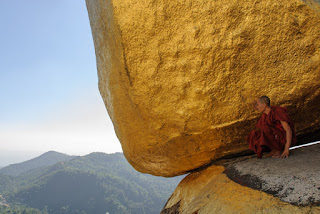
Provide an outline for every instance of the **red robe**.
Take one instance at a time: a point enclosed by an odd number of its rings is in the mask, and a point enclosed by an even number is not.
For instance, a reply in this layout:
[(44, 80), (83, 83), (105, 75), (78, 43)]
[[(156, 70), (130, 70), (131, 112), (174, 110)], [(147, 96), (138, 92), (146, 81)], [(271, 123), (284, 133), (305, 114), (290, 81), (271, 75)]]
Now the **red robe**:
[(292, 120), (288, 116), (286, 107), (279, 107), (273, 106), (268, 114), (263, 114), (259, 120), (256, 126), (259, 130), (252, 131), (248, 136), (247, 140), (249, 144), (249, 149), (253, 150), (258, 155), (258, 159), (262, 157), (263, 150), (263, 146), (265, 146), (272, 150), (284, 151), (283, 150), (286, 143), (286, 133), (282, 126), (280, 121), (284, 121), (288, 123), (292, 131), (292, 139), (291, 146), (296, 143), (296, 137), (294, 127)]

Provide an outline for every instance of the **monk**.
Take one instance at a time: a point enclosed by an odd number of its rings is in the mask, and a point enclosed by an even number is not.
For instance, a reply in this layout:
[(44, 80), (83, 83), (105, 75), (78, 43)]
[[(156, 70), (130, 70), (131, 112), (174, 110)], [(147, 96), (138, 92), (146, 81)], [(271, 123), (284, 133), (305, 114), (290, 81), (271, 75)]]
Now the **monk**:
[(253, 150), (257, 155), (258, 158), (262, 158), (263, 152), (265, 151), (269, 151), (271, 152), (264, 157), (273, 157), (288, 158), (289, 154), (289, 147), (296, 143), (296, 138), (295, 134), (294, 125), (292, 121), (289, 117), (287, 113), (287, 107), (282, 107), (270, 106), (270, 99), (266, 96), (261, 96), (255, 101), (254, 106), (255, 110), (263, 113), (258, 122), (256, 126), (259, 130), (252, 131), (247, 138), (249, 145), (249, 149)]

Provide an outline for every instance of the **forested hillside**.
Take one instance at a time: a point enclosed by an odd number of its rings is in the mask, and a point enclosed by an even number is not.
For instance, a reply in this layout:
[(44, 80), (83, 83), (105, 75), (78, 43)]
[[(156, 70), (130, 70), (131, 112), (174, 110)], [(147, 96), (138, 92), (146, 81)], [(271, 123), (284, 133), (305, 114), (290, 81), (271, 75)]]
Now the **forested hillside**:
[(21, 205), (47, 212), (50, 214), (60, 214), (64, 213), (73, 214), (100, 214), (104, 214), (108, 212), (111, 214), (131, 213), (144, 214), (160, 213), (166, 201), (181, 179), (181, 177), (167, 178), (157, 177), (140, 173), (133, 169), (127, 162), (122, 153), (113, 154), (93, 153), (82, 157), (77, 157), (69, 161), (63, 161), (45, 168), (41, 167), (37, 169), (33, 169), (18, 176), (0, 175), (0, 192), (6, 199), (8, 204), (13, 205)]
[(68, 161), (74, 158), (76, 156), (71, 156), (64, 154), (52, 151), (50, 151), (43, 154), (38, 157), (22, 163), (14, 164), (8, 166), (1, 169), (0, 170), (0, 174), (12, 175), (16, 176), (33, 169), (37, 169), (41, 167), (51, 166), (52, 165), (62, 161)]

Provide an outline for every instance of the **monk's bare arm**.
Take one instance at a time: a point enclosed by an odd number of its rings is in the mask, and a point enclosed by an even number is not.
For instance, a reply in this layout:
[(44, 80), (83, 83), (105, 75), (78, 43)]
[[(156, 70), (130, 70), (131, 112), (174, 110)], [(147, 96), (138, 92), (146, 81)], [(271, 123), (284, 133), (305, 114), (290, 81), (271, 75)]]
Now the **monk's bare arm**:
[(286, 133), (286, 142), (284, 150), (280, 157), (282, 158), (284, 157), (288, 157), (289, 155), (289, 148), (291, 144), (292, 138), (292, 131), (288, 123), (284, 121), (280, 121)]

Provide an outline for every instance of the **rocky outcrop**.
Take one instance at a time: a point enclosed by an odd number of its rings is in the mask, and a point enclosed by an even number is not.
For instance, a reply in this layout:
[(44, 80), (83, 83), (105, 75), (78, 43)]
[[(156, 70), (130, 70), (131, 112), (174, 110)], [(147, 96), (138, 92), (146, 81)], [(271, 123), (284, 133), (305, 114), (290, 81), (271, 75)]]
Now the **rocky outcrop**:
[(244, 213), (248, 214), (265, 213), (320, 213), (320, 174), (320, 158), (319, 154), (320, 150), (320, 144), (312, 146), (300, 148), (291, 152), (291, 156), (287, 159), (270, 158), (262, 159), (258, 159), (250, 157), (221, 161), (204, 169), (193, 172), (183, 179), (172, 195), (161, 214), (178, 213), (186, 214), (205, 213)]
[(137, 170), (155, 175), (168, 176), (179, 175), (208, 163), (213, 160), (228, 155), (238, 153), (247, 149), (245, 138), (247, 134), (254, 126), (258, 115), (253, 112), (249, 103), (258, 95), (268, 95), (275, 105), (287, 106), (296, 124), (297, 134), (311, 133), (320, 128), (320, 81), (320, 7), (316, 1), (284, 0), (279, 1), (263, 0), (175, 0), (171, 1), (163, 0), (87, 0), (87, 4), (96, 52), (100, 91), (127, 159)]

